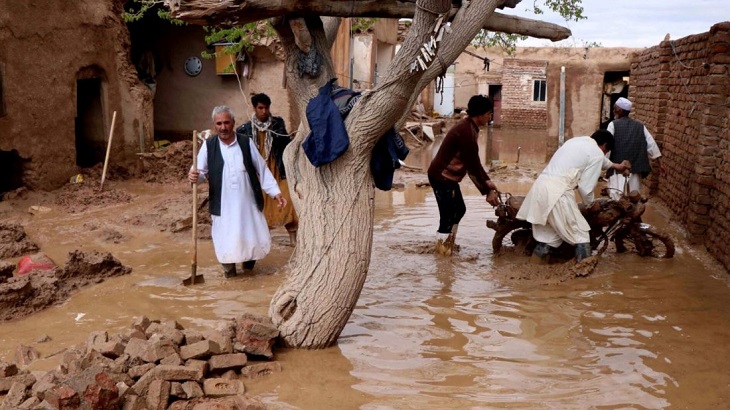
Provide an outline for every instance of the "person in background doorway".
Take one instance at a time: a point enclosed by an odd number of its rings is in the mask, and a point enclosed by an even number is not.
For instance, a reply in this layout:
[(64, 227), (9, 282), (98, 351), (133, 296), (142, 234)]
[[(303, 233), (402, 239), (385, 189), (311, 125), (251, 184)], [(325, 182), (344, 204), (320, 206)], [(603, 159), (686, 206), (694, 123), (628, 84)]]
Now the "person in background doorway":
[(594, 198), (594, 191), (602, 170), (612, 168), (621, 173), (631, 166), (627, 160), (617, 165), (604, 156), (614, 147), (614, 136), (606, 130), (598, 130), (590, 137), (574, 137), (565, 142), (554, 154), (548, 164), (535, 181), (524, 200), (517, 215), (518, 219), (526, 220), (532, 224), (533, 237), (538, 242), (533, 252), (533, 260), (540, 263), (545, 262), (553, 249), (557, 248), (565, 241), (575, 246), (575, 257), (578, 262), (591, 255), (589, 225), (580, 212), (574, 193), (576, 186), (585, 206), (592, 205)]
[[(632, 106), (631, 100), (621, 97), (616, 102), (614, 106), (614, 114), (615, 120), (608, 125), (607, 130), (615, 137), (615, 145), (610, 154), (610, 160), (615, 163), (627, 160), (631, 163), (632, 173), (628, 180), (628, 192), (640, 190), (641, 179), (647, 177), (652, 170), (649, 160), (656, 160), (662, 174), (666, 172), (661, 161), (661, 152), (653, 137), (642, 123), (629, 117)], [(620, 173), (609, 171), (608, 185), (611, 198), (618, 199), (624, 191), (626, 177)]]
[(283, 158), (284, 150), (291, 140), (283, 119), (270, 113), (271, 100), (266, 94), (260, 93), (252, 96), (251, 101), (255, 111), (253, 118), (238, 128), (237, 132), (252, 139), (260, 153), (277, 182), (282, 194), (287, 201), (287, 206), (281, 207), (273, 200), (265, 198), (264, 203), (264, 213), (270, 229), (279, 226), (284, 226), (289, 235), (290, 243), (293, 247), (296, 242), (296, 235), (298, 228), (298, 218), (290, 197)]
[(209, 206), (212, 222), (212, 239), (217, 259), (223, 265), (224, 275), (227, 279), (236, 275), (236, 263), (243, 263), (243, 269), (253, 269), (255, 261), (264, 257), (270, 252), (271, 238), (265, 218), (262, 212), (264, 203), (262, 190), (275, 200), (279, 207), (284, 207), (288, 203), (280, 191), (276, 181), (256, 148), (248, 138), (236, 135), (234, 115), (228, 106), (219, 106), (214, 108), (212, 115), (216, 135), (207, 139), (200, 149), (197, 159), (197, 168), (189, 171), (188, 178), (190, 182), (201, 182), (206, 178), (209, 182)]
[(438, 205), (440, 218), (439, 227), (437, 231), (436, 252), (447, 257), (452, 254), (459, 223), (466, 211), (466, 207), (462, 195), (459, 184), (467, 173), (482, 195), (486, 195), (487, 202), (496, 206), (498, 202), (498, 196), (495, 184), (490, 179), (480, 162), (478, 144), (479, 128), (489, 123), (492, 117), (493, 109), (493, 102), (488, 96), (475, 95), (468, 101), (467, 117), (458, 122), (448, 131), (428, 169), (428, 177)]

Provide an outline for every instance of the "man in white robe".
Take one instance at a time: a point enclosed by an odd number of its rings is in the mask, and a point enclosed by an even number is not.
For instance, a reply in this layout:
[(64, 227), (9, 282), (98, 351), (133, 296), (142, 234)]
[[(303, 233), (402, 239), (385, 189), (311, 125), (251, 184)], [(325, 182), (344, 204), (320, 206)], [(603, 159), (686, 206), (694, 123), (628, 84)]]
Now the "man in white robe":
[(243, 263), (243, 269), (252, 269), (256, 260), (265, 257), (270, 250), (271, 240), (267, 222), (262, 212), (263, 204), (263, 196), (255, 197), (262, 190), (275, 199), (280, 207), (287, 205), (277, 183), (254, 144), (244, 136), (236, 136), (234, 115), (228, 106), (220, 106), (213, 109), (212, 117), (217, 135), (212, 137), (202, 144), (197, 158), (197, 169), (191, 169), (188, 175), (190, 182), (201, 182), (207, 179), (209, 183), (210, 194), (209, 198), (212, 222), (212, 238), (217, 259), (223, 266), (225, 278), (236, 276), (236, 263)]
[(533, 258), (542, 261), (550, 254), (551, 250), (560, 246), (564, 241), (576, 246), (576, 260), (579, 261), (590, 255), (590, 227), (578, 208), (573, 189), (577, 188), (586, 207), (594, 201), (594, 190), (602, 170), (612, 167), (620, 173), (630, 166), (627, 161), (616, 165), (606, 158), (605, 154), (613, 148), (614, 142), (613, 135), (606, 130), (596, 131), (591, 137), (575, 137), (570, 139), (554, 153), (549, 163), (539, 176), (528, 193), (517, 215), (518, 219), (526, 220), (532, 224), (533, 236), (538, 243), (533, 253)]

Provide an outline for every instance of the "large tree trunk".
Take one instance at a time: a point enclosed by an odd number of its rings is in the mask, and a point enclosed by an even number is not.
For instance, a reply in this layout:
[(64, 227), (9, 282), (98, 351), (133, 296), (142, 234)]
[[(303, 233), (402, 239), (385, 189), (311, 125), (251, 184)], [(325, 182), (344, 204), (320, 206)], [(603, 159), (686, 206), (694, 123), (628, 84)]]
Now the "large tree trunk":
[[(312, 166), (300, 145), (310, 131), (304, 121), (297, 136), (285, 152), (289, 189), (300, 218), (297, 246), (288, 275), (274, 296), (269, 313), (288, 346), (319, 348), (334, 344), (350, 316), (362, 289), (370, 262), (373, 230), (373, 205), (374, 189), (369, 165), (372, 149), (378, 137), (394, 124), (405, 110), (405, 105), (423, 72), (410, 72), (409, 67), (420, 47), (429, 37), (434, 27), (437, 16), (427, 12), (417, 12), (410, 33), (378, 90), (363, 95), (348, 117), (346, 125), (350, 139), (350, 149), (336, 161), (318, 168)], [(314, 47), (326, 58), (323, 71), (317, 79), (300, 78), (296, 71), (296, 50), (289, 26), (283, 22), (275, 25), (287, 53), (287, 81), (300, 111), (305, 113), (308, 100), (316, 95), (317, 89), (333, 76), (327, 41), (320, 18), (306, 19)], [(422, 1), (429, 10), (448, 11), (451, 2), (447, 0)]]

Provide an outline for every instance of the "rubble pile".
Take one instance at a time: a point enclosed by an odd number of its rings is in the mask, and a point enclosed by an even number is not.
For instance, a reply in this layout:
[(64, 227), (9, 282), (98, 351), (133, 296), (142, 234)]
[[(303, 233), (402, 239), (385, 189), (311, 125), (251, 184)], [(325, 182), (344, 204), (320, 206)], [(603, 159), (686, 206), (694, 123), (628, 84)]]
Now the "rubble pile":
[(55, 304), (62, 303), (75, 291), (91, 284), (99, 283), (109, 278), (131, 273), (131, 268), (125, 266), (110, 253), (102, 253), (94, 251), (83, 252), (77, 250), (69, 253), (69, 259), (62, 269), (56, 266), (48, 270), (36, 270), (23, 274), (18, 274), (14, 264), (0, 261), (0, 321), (12, 320), (27, 316)]
[(188, 172), (192, 164), (192, 141), (180, 141), (171, 144), (163, 149), (143, 154), (138, 154), (142, 163), (142, 167), (143, 179), (147, 182), (159, 183), (178, 182), (186, 180)]
[(8, 223), (0, 223), (0, 260), (10, 258), (21, 256), (30, 253), (38, 252), (38, 246), (28, 238), (26, 232), (20, 224)]
[[(279, 333), (267, 317), (245, 314), (226, 323), (222, 330), (201, 331), (185, 329), (174, 320), (160, 321), (143, 317), (136, 319), (128, 330), (120, 334), (109, 335), (105, 332), (92, 332), (85, 343), (63, 351), (61, 363), (56, 369), (46, 372), (32, 372), (18, 368), (18, 364), (0, 362), (0, 394), (6, 394), (0, 405), (1, 409), (102, 409), (149, 410), (265, 409), (264, 403), (246, 396), (243, 379), (251, 379), (282, 370), (280, 364), (273, 360), (272, 347)], [(260, 361), (249, 363), (249, 357)]]
[(87, 179), (80, 183), (67, 184), (59, 190), (54, 203), (70, 213), (76, 213), (83, 212), (89, 209), (103, 207), (116, 204), (133, 202), (133, 195), (123, 189), (105, 188), (102, 192), (100, 189), (100, 182)]

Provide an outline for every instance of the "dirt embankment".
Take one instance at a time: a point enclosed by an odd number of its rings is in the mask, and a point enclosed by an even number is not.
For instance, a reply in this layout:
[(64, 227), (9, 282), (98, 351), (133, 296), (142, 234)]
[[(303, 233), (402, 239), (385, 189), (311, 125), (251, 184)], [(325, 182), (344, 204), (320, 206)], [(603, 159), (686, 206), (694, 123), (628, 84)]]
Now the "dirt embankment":
[(36, 269), (24, 274), (14, 273), (15, 265), (6, 262), (0, 266), (0, 321), (14, 320), (24, 317), (53, 305), (62, 303), (80, 288), (99, 283), (109, 278), (131, 273), (131, 268), (123, 265), (109, 253), (92, 252), (82, 252), (77, 250), (70, 253), (69, 258), (64, 267), (52, 267), (48, 269)]

